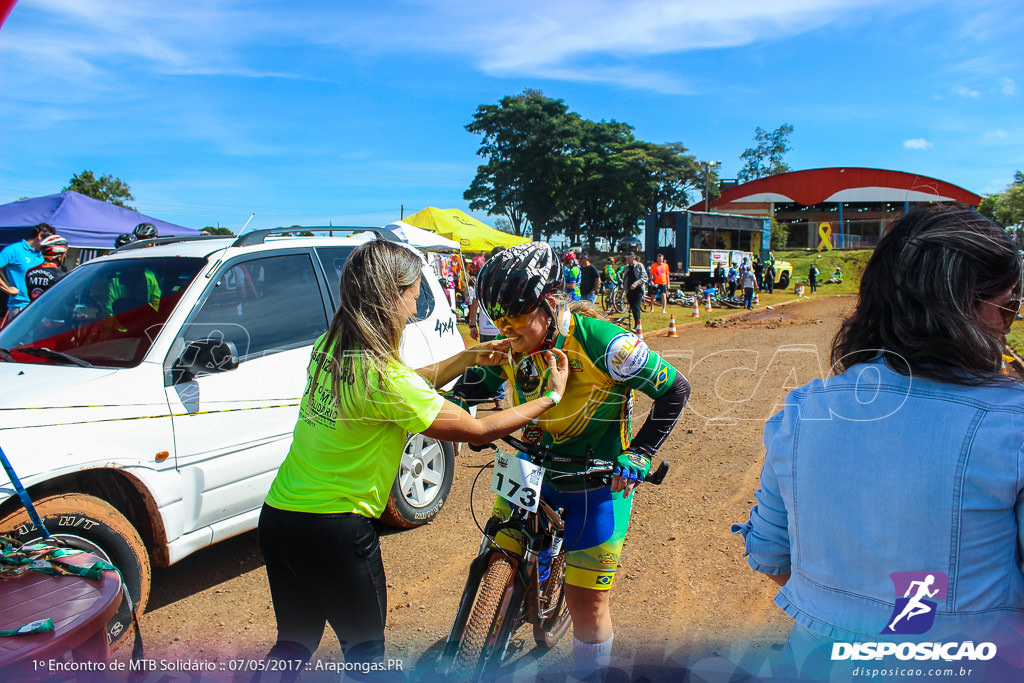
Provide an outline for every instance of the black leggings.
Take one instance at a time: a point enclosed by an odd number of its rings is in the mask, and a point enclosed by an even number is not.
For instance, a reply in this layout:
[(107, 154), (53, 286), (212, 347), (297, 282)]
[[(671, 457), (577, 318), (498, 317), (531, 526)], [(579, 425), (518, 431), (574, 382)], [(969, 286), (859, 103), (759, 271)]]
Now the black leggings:
[(636, 289), (627, 291), (627, 301), (634, 323), (634, 329), (640, 322), (641, 310), (644, 296), (643, 289), (642, 285)]
[(322, 514), (280, 510), (264, 504), (259, 521), (259, 542), (264, 557), (278, 629), (277, 641), (267, 659), (309, 659), (318, 647), (327, 622), (335, 630), (347, 662), (373, 662), (382, 659), (384, 652), (384, 629), (387, 606), (386, 584), (379, 543), (379, 521), (352, 513)]

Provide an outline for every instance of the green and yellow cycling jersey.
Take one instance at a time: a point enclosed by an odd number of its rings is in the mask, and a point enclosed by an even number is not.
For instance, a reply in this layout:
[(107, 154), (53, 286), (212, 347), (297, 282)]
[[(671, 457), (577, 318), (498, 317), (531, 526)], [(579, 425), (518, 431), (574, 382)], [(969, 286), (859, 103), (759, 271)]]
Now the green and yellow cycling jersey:
[[(594, 457), (613, 460), (630, 445), (633, 390), (638, 390), (655, 399), (663, 395), (675, 381), (677, 371), (655, 352), (639, 337), (607, 321), (563, 312), (554, 346), (567, 354), (570, 372), (564, 395), (559, 403), (545, 412), (535, 424), (524, 429), (524, 439), (534, 442), (539, 441), (559, 453), (574, 456), (585, 456), (589, 445)], [(536, 365), (544, 363), (534, 354), (500, 366), (476, 368), (491, 392), (507, 379), (514, 385), (513, 401), (516, 406), (541, 396), (547, 389)]]

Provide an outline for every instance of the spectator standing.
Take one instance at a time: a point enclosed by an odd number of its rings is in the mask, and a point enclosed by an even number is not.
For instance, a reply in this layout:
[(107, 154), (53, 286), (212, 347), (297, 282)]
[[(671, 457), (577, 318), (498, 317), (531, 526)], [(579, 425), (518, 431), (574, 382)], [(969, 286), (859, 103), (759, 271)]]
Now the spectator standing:
[(574, 252), (570, 252), (565, 255), (563, 272), (565, 293), (571, 301), (579, 301), (581, 297), (580, 281), (581, 277), (581, 272), (578, 261)]
[[(469, 329), (471, 338), (480, 342), (489, 342), (496, 338), (499, 332), (487, 315), (476, 296), (476, 277), (470, 279), (467, 295), (469, 303)], [(489, 398), (493, 403), (495, 409), (499, 409), (504, 401), (505, 397), (505, 387), (503, 383)], [(491, 253), (491, 257), (504, 251), (504, 247), (495, 247)]]
[(763, 264), (759, 256), (755, 256), (753, 263), (753, 272), (755, 277), (758, 290), (764, 290), (763, 279)]
[(627, 302), (629, 306), (635, 329), (641, 325), (641, 311), (644, 294), (644, 288), (647, 282), (647, 273), (642, 263), (637, 260), (633, 252), (626, 252), (625, 257), (625, 269), (622, 281), (626, 291)]
[(580, 268), (581, 278), (580, 283), (581, 297), (586, 300), (596, 304), (596, 298), (601, 286), (601, 276), (599, 271), (590, 261), (589, 256), (585, 254), (580, 254)]
[(30, 269), (43, 263), (44, 259), (40, 252), (42, 240), (54, 233), (54, 229), (46, 223), (40, 223), (31, 229), (28, 238), (7, 246), (0, 250), (0, 289), (8, 295), (7, 307), (4, 318), (0, 322), (0, 329), (18, 316), (30, 302), (26, 281), (26, 274)]
[(774, 264), (774, 260), (768, 260), (764, 275), (764, 288), (768, 294), (773, 294), (776, 275), (776, 272)]
[(716, 290), (720, 296), (725, 296), (726, 290), (726, 285), (727, 273), (723, 262), (717, 262), (714, 272), (713, 281)]
[[(831, 358), (836, 375), (794, 389), (764, 429), (765, 460), (748, 522), (732, 528), (744, 536), (749, 565), (781, 586), (774, 600), (795, 622), (772, 680), (848, 680), (856, 661), (832, 662), (834, 642), (992, 642), (1002, 654), (1005, 645), (1018, 653), (1024, 626), (1024, 576), (1020, 568), (1024, 516), (1024, 384), (999, 374), (1006, 335), (1021, 303), (1022, 263), (1014, 242), (1001, 228), (971, 209), (940, 205), (906, 214), (884, 234), (865, 268), (856, 307), (833, 339)], [(971, 662), (977, 681), (1019, 680), (1019, 673), (984, 671), (1002, 658)], [(900, 599), (910, 597), (915, 585), (928, 587), (931, 605), (920, 602), (921, 592), (914, 591), (915, 616), (911, 622)]]
[(617, 287), (621, 286), (619, 271), (616, 266), (616, 261), (614, 256), (610, 256), (603, 272), (602, 279), (602, 285), (606, 291), (605, 296), (605, 301), (610, 304), (613, 295)]
[(744, 295), (744, 307), (749, 310), (752, 309), (753, 301), (753, 295), (756, 284), (756, 279), (751, 268), (748, 267), (743, 269), (742, 275), (740, 277), (740, 286), (742, 287)]
[(660, 298), (663, 308), (663, 314), (667, 312), (667, 296), (669, 285), (669, 266), (666, 262), (663, 254), (657, 253), (656, 260), (650, 267), (651, 279), (655, 287), (654, 295), (656, 301)]
[(812, 263), (809, 268), (808, 275), (810, 289), (811, 293), (817, 292), (817, 279), (819, 274), (819, 270), (816, 265)]
[(739, 275), (735, 265), (730, 265), (728, 272), (727, 278), (729, 289), (729, 298), (735, 297), (738, 284), (738, 279)]
[(37, 299), (67, 274), (64, 262), (68, 246), (67, 240), (59, 235), (51, 235), (40, 241), (41, 256), (45, 259), (43, 263), (28, 270), (26, 274), (26, 284), (30, 302)]

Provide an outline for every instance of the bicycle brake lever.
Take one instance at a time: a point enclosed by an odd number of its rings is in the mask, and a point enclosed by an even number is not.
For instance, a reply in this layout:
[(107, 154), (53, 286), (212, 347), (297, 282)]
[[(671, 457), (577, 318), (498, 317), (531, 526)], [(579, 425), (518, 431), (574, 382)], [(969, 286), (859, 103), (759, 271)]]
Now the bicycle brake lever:
[(657, 470), (647, 475), (644, 481), (655, 485), (659, 485), (662, 483), (670, 468), (670, 463), (663, 460)]

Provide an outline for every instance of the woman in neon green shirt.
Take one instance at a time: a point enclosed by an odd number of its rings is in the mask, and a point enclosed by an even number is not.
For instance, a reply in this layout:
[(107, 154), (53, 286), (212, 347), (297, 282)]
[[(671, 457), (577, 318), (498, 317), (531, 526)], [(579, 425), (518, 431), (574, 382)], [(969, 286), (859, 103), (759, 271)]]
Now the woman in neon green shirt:
[[(346, 660), (371, 666), (383, 658), (386, 586), (380, 551), (377, 519), (383, 511), (400, 462), (407, 431), (453, 442), (486, 443), (521, 428), (560, 400), (568, 374), (568, 359), (560, 350), (546, 355), (552, 391), (528, 403), (478, 419), (441, 397), (431, 386), (442, 386), (473, 365), (500, 363), (508, 351), (508, 340), (479, 344), (450, 359), (415, 371), (398, 359), (399, 341), (408, 318), (416, 312), (422, 266), (419, 255), (404, 246), (385, 241), (372, 241), (353, 250), (340, 277), (341, 302), (328, 330), (315, 344), (291, 448), (268, 493), (259, 521), (260, 545), (264, 555), (278, 629), (277, 641), (266, 659), (307, 661), (317, 649), (328, 621), (338, 635)], [(288, 671), (297, 677), (300, 667)]]

